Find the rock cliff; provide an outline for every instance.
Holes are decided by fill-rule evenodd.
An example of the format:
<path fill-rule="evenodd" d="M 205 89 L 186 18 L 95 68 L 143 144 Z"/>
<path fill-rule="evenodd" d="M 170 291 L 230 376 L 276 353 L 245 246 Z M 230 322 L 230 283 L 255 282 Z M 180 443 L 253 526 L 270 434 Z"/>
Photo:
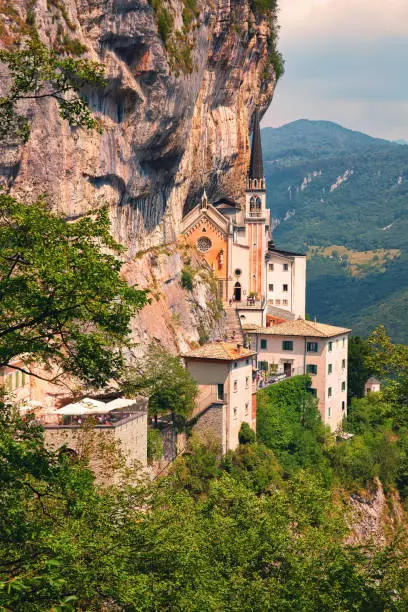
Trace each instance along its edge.
<path fill-rule="evenodd" d="M 28 110 L 32 119 L 32 132 L 27 146 L 1 152 L 0 177 L 12 193 L 29 201 L 46 192 L 55 209 L 73 218 L 107 203 L 110 209 L 114 236 L 128 246 L 130 257 L 142 249 L 173 241 L 176 237 L 183 210 L 193 205 L 205 186 L 210 197 L 225 195 L 242 198 L 249 152 L 249 128 L 255 105 L 264 111 L 271 101 L 276 80 L 270 56 L 273 45 L 273 20 L 253 8 L 257 5 L 251 0 L 32 0 L 15 0 L 9 3 L 0 2 L 3 21 L 3 45 L 6 40 L 4 32 L 12 32 L 17 13 L 22 23 L 33 23 L 45 43 L 74 50 L 104 64 L 108 83 L 104 89 L 84 91 L 92 107 L 102 120 L 104 129 L 101 135 L 70 127 L 59 118 L 55 102 L 46 99 L 34 102 Z"/>

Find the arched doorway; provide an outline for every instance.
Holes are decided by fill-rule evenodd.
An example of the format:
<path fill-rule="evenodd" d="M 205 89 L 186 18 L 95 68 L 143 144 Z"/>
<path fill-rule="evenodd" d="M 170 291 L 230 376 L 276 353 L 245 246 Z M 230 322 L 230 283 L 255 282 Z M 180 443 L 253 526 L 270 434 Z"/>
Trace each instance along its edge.
<path fill-rule="evenodd" d="M 237 282 L 234 287 L 234 299 L 236 302 L 240 302 L 241 300 L 241 284 L 238 282 Z"/>

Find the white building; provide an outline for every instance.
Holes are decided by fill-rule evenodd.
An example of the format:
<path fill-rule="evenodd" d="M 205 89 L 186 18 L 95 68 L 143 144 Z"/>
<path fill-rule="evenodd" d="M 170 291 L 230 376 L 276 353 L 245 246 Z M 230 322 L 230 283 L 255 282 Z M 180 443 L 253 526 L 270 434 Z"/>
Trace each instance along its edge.
<path fill-rule="evenodd" d="M 203 346 L 183 355 L 186 367 L 199 386 L 199 394 L 193 416 L 197 421 L 193 431 L 205 441 L 212 440 L 218 441 L 223 454 L 230 450 L 235 450 L 239 443 L 238 436 L 242 423 L 246 422 L 251 428 L 256 429 L 256 390 L 253 384 L 253 371 L 255 352 L 238 345 L 222 342 L 215 342 Z"/>
<path fill-rule="evenodd" d="M 299 319 L 264 328 L 247 328 L 246 332 L 250 339 L 250 347 L 256 351 L 258 356 L 258 368 L 263 371 L 270 371 L 283 374 L 287 377 L 303 374 L 309 374 L 312 378 L 312 391 L 319 401 L 318 407 L 323 421 L 333 430 L 338 429 L 347 413 L 347 370 L 348 336 L 352 330 Z"/>

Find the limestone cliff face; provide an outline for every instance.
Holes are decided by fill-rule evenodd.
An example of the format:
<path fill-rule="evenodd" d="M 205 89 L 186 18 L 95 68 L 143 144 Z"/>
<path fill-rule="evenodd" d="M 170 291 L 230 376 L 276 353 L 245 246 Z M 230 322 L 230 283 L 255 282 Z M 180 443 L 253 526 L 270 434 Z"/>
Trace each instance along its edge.
<path fill-rule="evenodd" d="M 0 176 L 13 193 L 29 201 L 46 192 L 55 208 L 73 218 L 108 203 L 110 208 L 114 236 L 128 246 L 130 258 L 140 250 L 176 239 L 183 208 L 193 206 L 205 185 L 210 197 L 227 195 L 242 199 L 249 152 L 249 128 L 254 108 L 258 104 L 262 112 L 269 105 L 275 85 L 275 75 L 268 61 L 268 38 L 270 25 L 266 17 L 255 15 L 251 9 L 251 0 L 203 0 L 196 3 L 201 13 L 190 36 L 193 68 L 191 73 L 178 72 L 158 33 L 157 18 L 148 0 L 38 0 L 30 3 L 41 38 L 51 44 L 65 32 L 87 47 L 87 56 L 105 64 L 108 85 L 104 89 L 84 92 L 103 121 L 104 131 L 102 135 L 71 128 L 59 118 L 55 102 L 46 100 L 35 102 L 29 110 L 32 115 L 32 132 L 28 145 L 3 152 Z M 162 0 L 174 17 L 174 27 L 181 29 L 184 0 Z M 27 1 L 15 0 L 14 5 L 24 19 Z"/>

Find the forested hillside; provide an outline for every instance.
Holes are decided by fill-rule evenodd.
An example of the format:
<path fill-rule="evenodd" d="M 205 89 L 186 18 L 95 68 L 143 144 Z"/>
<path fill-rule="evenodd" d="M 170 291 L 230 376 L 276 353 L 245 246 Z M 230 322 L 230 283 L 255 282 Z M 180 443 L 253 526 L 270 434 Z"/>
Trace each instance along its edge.
<path fill-rule="evenodd" d="M 402 318 L 408 287 L 406 256 L 408 249 L 408 146 L 373 138 L 329 122 L 300 120 L 277 129 L 267 128 L 262 131 L 266 175 L 268 183 L 268 200 L 276 226 L 274 234 L 278 247 L 309 251 L 308 280 L 307 308 L 310 314 L 338 324 L 350 324 L 357 333 L 364 334 L 380 323 L 384 323 L 394 339 L 401 342 L 408 342 L 408 336 Z M 364 265 L 357 271 L 350 266 L 349 257 L 337 252 L 338 244 L 360 254 Z M 322 252 L 310 247 L 331 247 Z M 379 253 L 378 249 L 385 249 L 384 258 Z M 400 250 L 399 257 L 395 257 L 394 249 Z"/>

